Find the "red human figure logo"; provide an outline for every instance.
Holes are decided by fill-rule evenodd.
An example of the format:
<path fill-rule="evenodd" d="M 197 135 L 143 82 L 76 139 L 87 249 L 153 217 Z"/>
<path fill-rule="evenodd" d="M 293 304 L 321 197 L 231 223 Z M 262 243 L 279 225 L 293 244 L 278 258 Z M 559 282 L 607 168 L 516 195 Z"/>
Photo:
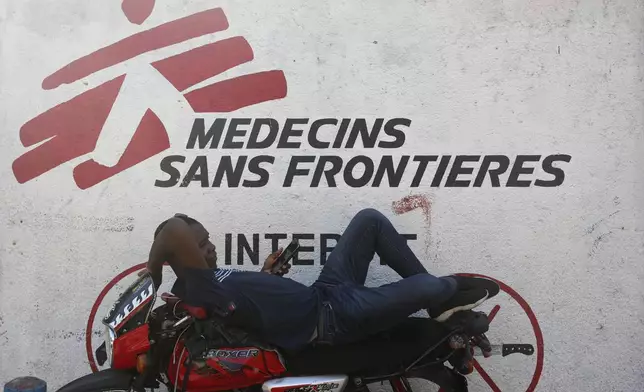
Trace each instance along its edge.
<path fill-rule="evenodd" d="M 130 22 L 136 24 L 142 24 L 151 14 L 154 8 L 155 4 L 155 0 L 123 0 L 122 5 L 122 9 L 124 13 Z"/>
<path fill-rule="evenodd" d="M 226 71 L 253 60 L 254 53 L 244 37 L 237 36 L 203 45 L 157 61 L 127 68 L 128 72 L 88 90 L 48 110 L 25 123 L 20 130 L 20 140 L 26 148 L 42 142 L 13 161 L 13 172 L 19 183 L 25 183 L 73 159 L 88 156 L 73 169 L 74 180 L 80 189 L 87 189 L 170 148 L 170 140 L 163 121 L 158 116 L 164 116 L 164 103 L 178 101 L 166 94 L 174 94 L 189 105 L 195 113 L 226 113 L 263 102 L 284 98 L 287 92 L 286 80 L 281 70 L 257 72 L 219 81 L 188 91 L 191 88 Z M 71 84 L 100 71 L 136 58 L 140 55 L 228 29 L 228 21 L 222 9 L 214 8 L 159 25 L 132 35 L 69 63 L 44 79 L 42 85 L 43 90 L 53 90 L 64 84 Z M 155 4 L 154 0 L 123 0 L 122 10 L 131 23 L 141 24 L 150 16 Z M 148 86 L 150 101 L 155 97 L 163 100 L 155 106 L 132 91 L 140 89 L 140 80 L 155 80 L 153 85 Z M 148 75 L 141 79 L 138 73 Z"/>

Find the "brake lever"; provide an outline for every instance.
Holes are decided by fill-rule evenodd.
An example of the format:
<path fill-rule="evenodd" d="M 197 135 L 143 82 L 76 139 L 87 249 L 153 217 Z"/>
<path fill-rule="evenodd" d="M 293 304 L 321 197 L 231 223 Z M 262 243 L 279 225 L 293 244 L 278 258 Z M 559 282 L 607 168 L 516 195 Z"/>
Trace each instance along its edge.
<path fill-rule="evenodd" d="M 472 342 L 474 347 L 478 347 L 481 351 L 483 356 L 487 358 L 491 355 L 492 346 L 489 340 L 486 336 L 485 334 L 480 334 L 480 335 L 472 337 Z"/>

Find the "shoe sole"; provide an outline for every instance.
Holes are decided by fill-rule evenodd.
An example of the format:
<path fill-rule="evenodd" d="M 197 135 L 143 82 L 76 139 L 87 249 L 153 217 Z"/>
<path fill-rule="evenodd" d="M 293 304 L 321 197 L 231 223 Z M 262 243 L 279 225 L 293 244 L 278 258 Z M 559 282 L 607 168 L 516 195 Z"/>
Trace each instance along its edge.
<path fill-rule="evenodd" d="M 444 312 L 433 320 L 435 320 L 439 322 L 443 322 L 450 318 L 453 314 L 459 311 L 464 311 L 473 309 L 477 307 L 487 300 L 490 293 L 486 290 L 486 295 L 481 299 L 473 304 L 466 305 L 455 307 Z"/>
<path fill-rule="evenodd" d="M 489 282 L 495 286 L 495 289 L 493 290 L 495 293 L 494 295 L 490 295 L 490 291 L 488 289 L 488 299 L 495 297 L 500 292 L 500 288 L 498 284 L 498 283 L 491 279 L 477 276 L 477 277 L 474 278 L 481 281 L 484 281 Z"/>

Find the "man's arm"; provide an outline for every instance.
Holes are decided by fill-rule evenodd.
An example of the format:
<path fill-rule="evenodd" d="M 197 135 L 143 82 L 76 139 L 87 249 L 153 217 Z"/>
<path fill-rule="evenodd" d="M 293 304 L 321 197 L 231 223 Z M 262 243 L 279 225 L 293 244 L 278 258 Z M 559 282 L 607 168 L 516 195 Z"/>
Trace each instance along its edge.
<path fill-rule="evenodd" d="M 161 283 L 163 265 L 170 257 L 181 267 L 204 269 L 208 268 L 208 265 L 202 254 L 197 242 L 187 223 L 178 218 L 171 218 L 159 233 L 152 244 L 147 265 L 147 269 L 158 287 Z"/>

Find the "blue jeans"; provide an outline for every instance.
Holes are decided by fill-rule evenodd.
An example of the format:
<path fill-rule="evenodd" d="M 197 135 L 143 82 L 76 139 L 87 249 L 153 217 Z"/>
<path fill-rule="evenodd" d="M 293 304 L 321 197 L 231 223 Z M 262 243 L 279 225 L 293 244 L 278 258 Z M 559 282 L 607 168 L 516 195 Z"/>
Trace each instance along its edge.
<path fill-rule="evenodd" d="M 321 293 L 323 298 L 329 307 L 323 321 L 325 325 L 317 339 L 321 342 L 335 344 L 349 343 L 388 329 L 403 321 L 413 313 L 445 301 L 456 292 L 456 283 L 452 278 L 444 277 L 440 278 L 429 274 L 407 244 L 406 240 L 383 214 L 373 209 L 364 209 L 354 216 L 327 260 L 317 281 L 313 284 Z M 395 282 L 372 288 L 364 286 L 369 266 L 375 254 L 388 266 L 398 273 L 402 279 Z"/>

